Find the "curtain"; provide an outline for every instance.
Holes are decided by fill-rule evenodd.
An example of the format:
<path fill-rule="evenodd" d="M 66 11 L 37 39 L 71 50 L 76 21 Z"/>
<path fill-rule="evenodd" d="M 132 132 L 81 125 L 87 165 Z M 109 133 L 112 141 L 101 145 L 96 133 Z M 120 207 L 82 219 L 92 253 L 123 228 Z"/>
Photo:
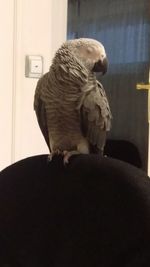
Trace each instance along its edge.
<path fill-rule="evenodd" d="M 98 76 L 105 88 L 110 104 L 113 116 L 112 127 L 111 131 L 108 137 L 114 139 L 122 139 L 132 141 L 138 148 L 142 158 L 144 169 L 147 170 L 148 146 L 148 100 L 147 91 L 141 90 L 136 90 L 136 84 L 140 82 L 148 82 L 149 76 L 150 48 L 150 11 L 149 0 L 85 0 L 68 0 L 68 25 L 67 38 L 70 39 L 84 37 L 94 38 L 102 42 L 105 47 L 109 61 L 109 69 L 105 77 Z"/>

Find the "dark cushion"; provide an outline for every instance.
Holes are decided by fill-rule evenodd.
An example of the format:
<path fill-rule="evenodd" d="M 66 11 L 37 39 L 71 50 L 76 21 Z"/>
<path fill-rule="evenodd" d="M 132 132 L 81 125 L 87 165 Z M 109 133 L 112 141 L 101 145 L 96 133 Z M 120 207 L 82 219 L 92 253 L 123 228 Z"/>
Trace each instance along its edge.
<path fill-rule="evenodd" d="M 136 145 L 129 141 L 125 140 L 118 140 L 108 139 L 106 142 L 106 144 L 104 150 L 104 154 L 110 157 L 124 161 L 129 163 L 139 168 L 142 168 L 142 162 L 140 154 L 138 149 Z"/>
<path fill-rule="evenodd" d="M 38 267 L 96 267 L 123 267 L 139 267 L 150 266 L 150 181 L 146 174 L 139 169 L 124 162 L 109 158 L 100 158 L 96 155 L 81 155 L 72 157 L 68 165 L 64 167 L 61 156 L 54 158 L 52 162 L 48 163 L 46 154 L 25 159 L 7 168 L 0 173 L 0 242 L 5 244 L 6 252 L 0 250 L 1 267 L 7 262 L 9 266 Z"/>

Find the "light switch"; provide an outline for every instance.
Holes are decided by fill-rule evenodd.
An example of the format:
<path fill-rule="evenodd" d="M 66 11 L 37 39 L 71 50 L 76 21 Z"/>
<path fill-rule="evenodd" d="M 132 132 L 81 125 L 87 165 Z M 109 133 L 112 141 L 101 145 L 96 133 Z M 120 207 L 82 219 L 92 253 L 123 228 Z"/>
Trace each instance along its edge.
<path fill-rule="evenodd" d="M 25 76 L 29 78 L 38 78 L 42 76 L 43 72 L 43 57 L 41 56 L 36 56 L 28 55 L 30 56 L 26 56 L 25 69 Z"/>
<path fill-rule="evenodd" d="M 31 61 L 30 65 L 31 63 L 30 69 L 31 73 L 35 73 L 40 74 L 42 73 L 42 61 L 40 60 L 31 60 Z"/>

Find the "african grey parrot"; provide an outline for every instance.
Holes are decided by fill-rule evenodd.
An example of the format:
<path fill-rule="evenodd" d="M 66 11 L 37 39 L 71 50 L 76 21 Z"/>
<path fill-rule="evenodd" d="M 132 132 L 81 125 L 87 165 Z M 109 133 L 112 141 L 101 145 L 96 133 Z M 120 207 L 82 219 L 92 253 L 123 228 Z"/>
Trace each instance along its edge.
<path fill-rule="evenodd" d="M 47 73 L 38 81 L 35 93 L 34 102 L 34 107 L 39 125 L 50 151 L 51 160 L 54 154 L 62 154 L 63 156 L 64 163 L 67 163 L 71 155 L 82 153 L 87 154 L 91 152 L 91 147 L 102 154 L 104 148 L 106 136 L 106 132 L 110 130 L 111 120 L 111 113 L 106 95 L 102 85 L 96 79 L 95 72 L 100 72 L 104 74 L 107 70 L 108 63 L 105 50 L 102 44 L 94 39 L 82 38 L 67 41 L 59 48 L 55 55 L 48 73 Z"/>

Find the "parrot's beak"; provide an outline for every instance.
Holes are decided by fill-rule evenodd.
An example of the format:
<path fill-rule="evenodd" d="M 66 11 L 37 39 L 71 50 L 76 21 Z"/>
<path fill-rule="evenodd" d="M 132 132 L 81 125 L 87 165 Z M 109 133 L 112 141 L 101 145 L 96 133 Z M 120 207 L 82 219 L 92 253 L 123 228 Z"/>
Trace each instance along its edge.
<path fill-rule="evenodd" d="M 108 60 L 106 56 L 103 60 L 104 61 L 101 60 L 97 61 L 94 66 L 92 70 L 94 72 L 100 72 L 104 75 L 107 71 L 108 67 Z"/>

